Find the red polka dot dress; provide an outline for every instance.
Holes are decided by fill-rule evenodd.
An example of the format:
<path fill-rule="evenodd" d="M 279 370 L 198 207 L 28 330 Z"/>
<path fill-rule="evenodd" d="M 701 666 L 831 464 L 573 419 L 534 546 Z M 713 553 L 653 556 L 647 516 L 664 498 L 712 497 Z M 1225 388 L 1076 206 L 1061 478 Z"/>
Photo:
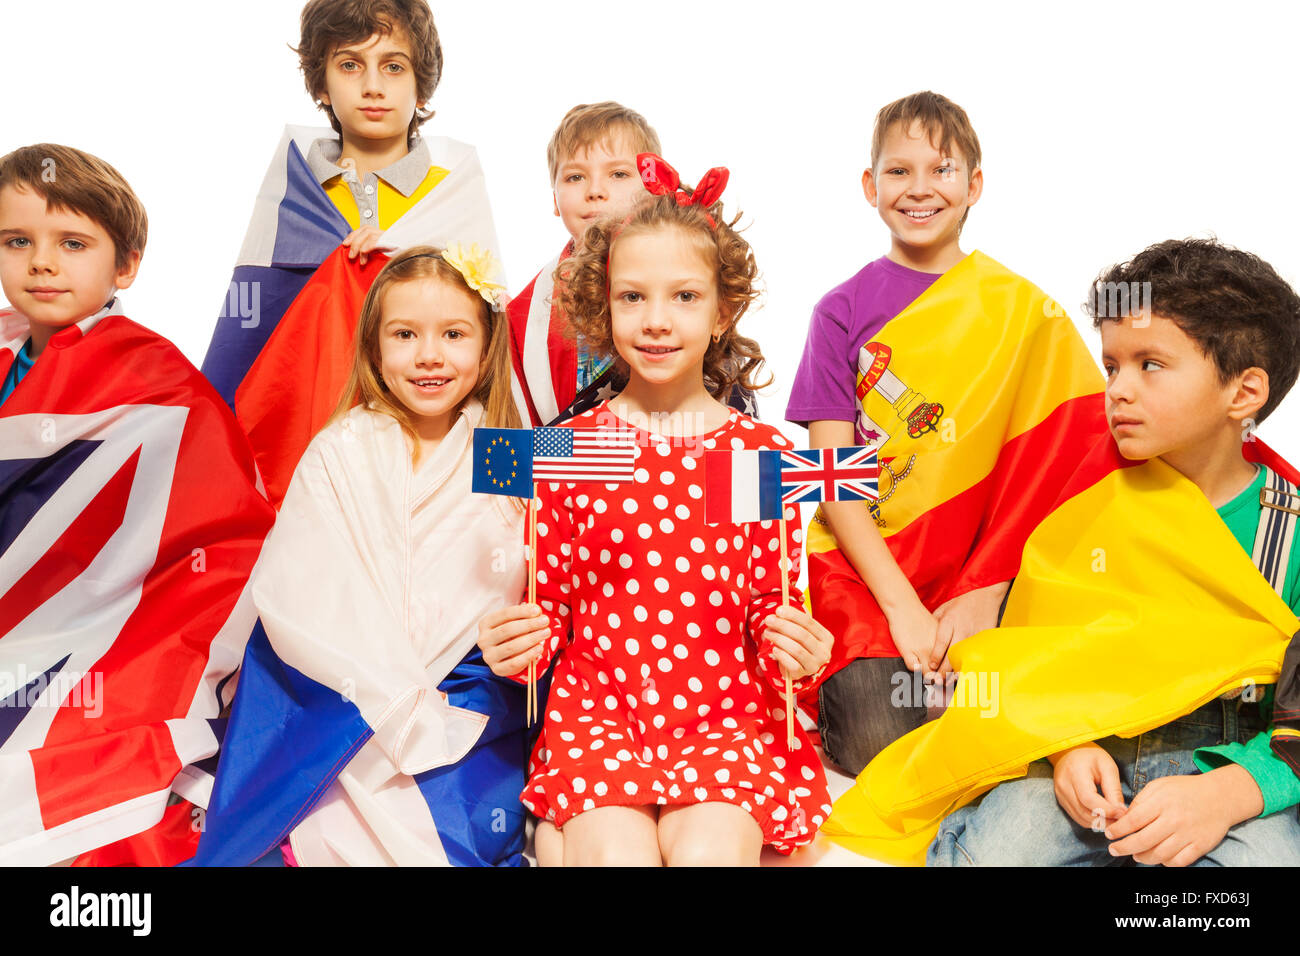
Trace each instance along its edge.
<path fill-rule="evenodd" d="M 760 825 L 765 843 L 786 854 L 810 841 L 831 810 L 824 774 L 813 747 L 797 724 L 795 748 L 787 747 L 782 675 L 763 636 L 765 618 L 781 604 L 779 521 L 710 525 L 704 522 L 704 450 L 786 448 L 791 444 L 776 430 L 733 410 L 724 427 L 704 435 L 668 440 L 639 429 L 634 483 L 547 483 L 539 486 L 537 597 L 553 631 L 538 671 L 559 651 L 540 738 L 533 753 L 521 801 L 531 812 L 561 828 L 573 815 L 605 805 L 674 805 L 713 801 L 732 803 L 749 812 Z M 795 509 L 787 509 L 791 607 L 802 606 L 797 581 L 802 537 Z M 566 423 L 572 427 L 629 426 L 602 404 Z"/>

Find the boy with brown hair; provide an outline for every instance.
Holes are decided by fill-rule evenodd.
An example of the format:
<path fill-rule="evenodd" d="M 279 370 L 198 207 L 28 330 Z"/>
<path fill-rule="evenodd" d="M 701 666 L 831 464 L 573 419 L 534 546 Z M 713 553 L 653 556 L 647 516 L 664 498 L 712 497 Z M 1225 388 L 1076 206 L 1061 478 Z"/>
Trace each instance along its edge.
<path fill-rule="evenodd" d="M 568 330 L 568 322 L 553 302 L 553 280 L 558 264 L 569 257 L 589 226 L 599 219 L 624 217 L 645 193 L 636 160 L 638 153 L 661 153 L 659 137 L 642 115 L 612 100 L 593 104 L 579 104 L 567 112 L 547 145 L 548 172 L 553 194 L 553 214 L 560 218 L 570 237 L 563 248 L 508 305 L 516 398 L 521 418 L 535 425 L 551 425 L 597 403 L 595 382 L 607 371 L 608 358 L 592 354 Z M 584 399 L 579 408 L 574 402 L 580 394 Z"/>
<path fill-rule="evenodd" d="M 482 172 L 474 147 L 442 137 L 423 137 L 417 131 L 434 114 L 427 108 L 441 77 L 443 57 L 436 28 L 426 0 L 311 0 L 303 10 L 298 54 L 306 88 L 330 119 L 331 130 L 288 126 L 264 181 L 203 368 L 247 431 L 272 500 L 278 504 L 305 446 L 329 418 L 347 377 L 351 337 L 363 296 L 391 250 L 419 244 L 476 243 L 495 252 L 498 246 Z"/>
<path fill-rule="evenodd" d="M 922 681 L 947 679 L 947 648 L 980 630 L 994 626 L 1026 538 L 1103 424 L 1100 414 L 1101 381 L 1082 341 L 1063 311 L 1037 288 L 977 251 L 967 255 L 960 247 L 961 229 L 983 189 L 979 139 L 964 109 L 929 90 L 889 103 L 876 116 L 869 167 L 862 176 L 864 195 L 890 230 L 890 250 L 824 296 L 815 308 L 787 410 L 787 420 L 808 427 L 813 447 L 874 446 L 880 451 L 881 497 L 877 503 L 823 503 L 809 530 L 809 580 L 812 611 L 837 635 L 833 658 L 811 707 L 819 712 L 823 747 L 837 764 L 854 775 L 892 741 L 921 725 L 942 697 L 931 698 Z"/>
<path fill-rule="evenodd" d="M 0 863 L 177 863 L 194 853 L 206 774 L 195 765 L 216 753 L 218 744 L 209 723 L 223 708 L 222 687 L 235 666 L 256 617 L 245 584 L 272 521 L 245 438 L 212 387 L 169 341 L 126 318 L 116 294 L 133 283 L 147 239 L 146 210 L 121 175 L 106 162 L 71 147 L 39 143 L 0 157 L 0 286 L 13 309 L 0 311 L 0 516 L 0 677 L 0 778 L 11 782 L 0 805 Z"/>
<path fill-rule="evenodd" d="M 547 146 L 548 173 L 552 187 L 554 215 L 560 218 L 570 236 L 563 250 L 508 304 L 516 397 L 521 419 L 536 425 L 551 425 L 593 407 L 620 388 L 614 356 L 595 353 L 573 332 L 553 301 L 554 275 L 561 262 L 570 256 L 588 228 L 600 219 L 625 217 L 639 200 L 647 195 L 637 163 L 638 153 L 662 153 L 658 135 L 643 116 L 617 102 L 575 105 L 563 118 Z M 738 388 L 733 392 L 732 405 L 754 415 L 752 393 Z"/>

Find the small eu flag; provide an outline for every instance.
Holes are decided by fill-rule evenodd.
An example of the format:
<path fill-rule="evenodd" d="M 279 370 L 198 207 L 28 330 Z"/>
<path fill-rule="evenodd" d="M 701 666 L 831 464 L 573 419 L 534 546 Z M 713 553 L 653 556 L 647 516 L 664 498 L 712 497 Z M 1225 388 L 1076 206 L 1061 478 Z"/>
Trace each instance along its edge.
<path fill-rule="evenodd" d="M 473 431 L 474 466 L 472 492 L 531 498 L 533 494 L 532 468 L 533 454 L 533 431 L 529 429 L 480 428 Z"/>

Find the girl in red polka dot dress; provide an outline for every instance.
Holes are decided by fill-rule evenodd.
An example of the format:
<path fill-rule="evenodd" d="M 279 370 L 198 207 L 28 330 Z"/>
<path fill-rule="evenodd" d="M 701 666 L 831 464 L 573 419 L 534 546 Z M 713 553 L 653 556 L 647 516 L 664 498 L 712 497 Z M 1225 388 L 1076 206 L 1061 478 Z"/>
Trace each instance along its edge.
<path fill-rule="evenodd" d="M 709 449 L 789 448 L 781 433 L 719 402 L 737 383 L 753 389 L 752 374 L 763 361 L 756 342 L 738 335 L 736 323 L 753 298 L 756 267 L 748 245 L 723 218 L 719 197 L 727 171 L 712 169 L 693 193 L 677 189 L 676 173 L 656 156 L 642 155 L 637 162 L 650 193 L 626 220 L 589 228 L 582 251 L 565 262 L 555 284 L 563 308 L 589 348 L 614 354 L 629 376 L 624 391 L 566 424 L 634 428 L 638 437 L 634 483 L 543 483 L 537 494 L 537 606 L 518 605 L 487 616 L 480 626 L 480 645 L 494 673 L 523 680 L 530 660 L 556 668 L 521 802 L 540 818 L 536 846 L 541 865 L 642 864 L 756 865 L 764 843 L 786 854 L 810 841 L 831 810 L 824 774 L 814 749 L 800 729 L 791 748 L 786 739 L 783 668 L 799 691 L 829 660 L 832 635 L 802 610 L 797 581 L 801 534 L 794 508 L 787 511 L 790 601 L 781 606 L 779 521 L 709 525 L 704 522 L 704 452 Z"/>

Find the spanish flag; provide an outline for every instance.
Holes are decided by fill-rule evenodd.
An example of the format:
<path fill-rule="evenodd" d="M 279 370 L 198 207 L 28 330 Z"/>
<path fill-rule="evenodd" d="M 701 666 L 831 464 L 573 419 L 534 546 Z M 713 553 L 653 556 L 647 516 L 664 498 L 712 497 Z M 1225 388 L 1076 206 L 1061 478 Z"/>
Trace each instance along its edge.
<path fill-rule="evenodd" d="M 1300 622 L 1265 580 L 1197 486 L 1158 459 L 1138 464 L 1123 461 L 1108 437 L 1097 444 L 1082 466 L 1089 472 L 1105 471 L 1104 477 L 1060 504 L 1030 536 L 1001 626 L 954 646 L 949 657 L 960 674 L 952 705 L 943 715 L 890 745 L 867 766 L 854 787 L 839 800 L 822 832 L 852 850 L 889 862 L 919 865 L 943 818 L 1002 781 L 1022 777 L 1031 761 L 1082 743 L 1112 735 L 1132 736 L 1165 724 L 1245 682 L 1275 683 L 1289 642 Z M 1258 440 L 1242 446 L 1247 458 L 1268 464 L 1291 479 L 1296 472 Z"/>
<path fill-rule="evenodd" d="M 881 499 L 874 513 L 893 555 L 928 609 L 960 594 L 1015 577 L 1025 541 L 1063 495 L 1091 483 L 1106 472 L 1080 472 L 1085 453 L 1106 433 L 1103 376 L 1065 311 L 1038 288 L 977 251 L 945 273 L 863 347 L 858 367 L 858 441 L 878 444 L 881 461 Z M 837 637 L 828 676 L 858 657 L 897 657 L 887 623 L 874 598 L 840 550 L 819 512 L 809 528 L 807 543 L 811 612 Z"/>

